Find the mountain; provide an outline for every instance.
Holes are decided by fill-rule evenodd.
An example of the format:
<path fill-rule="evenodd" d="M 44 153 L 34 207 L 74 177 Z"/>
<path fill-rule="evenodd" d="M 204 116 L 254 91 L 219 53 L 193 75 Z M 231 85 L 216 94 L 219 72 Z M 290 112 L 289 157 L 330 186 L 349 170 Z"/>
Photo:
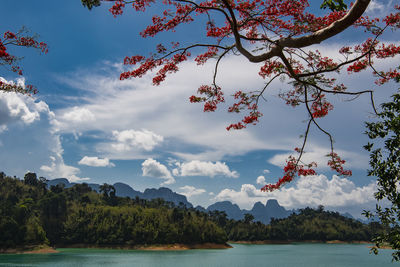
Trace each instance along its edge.
<path fill-rule="evenodd" d="M 116 190 L 116 196 L 121 197 L 125 197 L 136 198 L 136 196 L 140 198 L 143 198 L 143 193 L 139 191 L 134 190 L 133 188 L 126 184 L 118 182 L 113 185 Z"/>
<path fill-rule="evenodd" d="M 266 203 L 265 207 L 261 202 L 259 202 L 255 203 L 252 209 L 248 213 L 252 214 L 254 217 L 254 221 L 259 221 L 263 223 L 267 224 L 270 222 L 271 218 L 279 219 L 288 217 L 292 212 L 287 210 L 283 207 L 279 205 L 278 201 L 275 199 L 269 199 Z"/>
<path fill-rule="evenodd" d="M 161 198 L 169 202 L 173 202 L 176 206 L 180 206 L 182 204 L 188 208 L 192 208 L 193 206 L 189 201 L 188 203 L 186 196 L 173 192 L 171 189 L 163 187 L 162 187 L 158 189 L 151 188 L 153 189 L 146 189 L 143 194 L 142 198 L 150 200 L 150 199 Z"/>
<path fill-rule="evenodd" d="M 244 210 L 246 209 L 241 210 L 236 204 L 232 204 L 230 201 L 226 201 L 218 202 L 209 206 L 206 211 L 212 211 L 216 210 L 220 211 L 224 211 L 229 219 L 241 220 L 244 218 L 244 214 L 248 213 L 254 216 L 254 222 L 259 221 L 265 224 L 268 224 L 272 218 L 285 218 L 289 216 L 292 212 L 279 205 L 278 201 L 274 199 L 269 199 L 265 205 L 260 202 L 256 202 L 251 210 Z M 201 210 L 197 206 L 196 209 Z"/>
<path fill-rule="evenodd" d="M 116 190 L 116 196 L 123 197 L 127 197 L 134 198 L 138 197 L 142 199 L 150 200 L 152 199 L 161 198 L 169 202 L 173 202 L 176 206 L 183 205 L 188 208 L 192 208 L 193 206 L 189 201 L 188 203 L 186 196 L 174 192 L 168 188 L 162 187 L 158 189 L 153 188 L 151 189 L 146 189 L 143 193 L 135 190 L 127 184 L 121 183 L 112 184 Z M 71 183 L 65 178 L 58 178 L 56 179 L 50 180 L 49 179 L 47 183 L 48 187 L 55 186 L 59 184 L 63 184 L 66 188 L 70 188 L 77 183 Z M 89 183 L 89 187 L 98 192 L 100 191 L 100 184 Z"/>
<path fill-rule="evenodd" d="M 197 210 L 201 212 L 207 213 L 207 210 L 203 207 L 199 205 L 195 207 L 195 210 Z"/>
<path fill-rule="evenodd" d="M 219 211 L 223 211 L 228 215 L 226 216 L 230 219 L 240 220 L 243 219 L 244 215 L 243 211 L 240 209 L 238 205 L 234 204 L 233 204 L 229 201 L 220 201 L 222 202 L 217 202 L 211 205 L 207 208 L 207 211 L 212 211 L 216 210 Z"/>
<path fill-rule="evenodd" d="M 217 202 L 211 205 L 206 209 L 200 206 L 196 206 L 196 210 L 203 212 L 218 211 L 224 211 L 229 219 L 241 220 L 244 218 L 244 214 L 248 213 L 254 216 L 254 220 L 255 222 L 259 221 L 265 224 L 269 224 L 271 218 L 279 219 L 288 217 L 291 214 L 297 211 L 291 210 L 286 210 L 284 207 L 280 206 L 276 199 L 269 199 L 265 205 L 260 202 L 256 202 L 251 210 L 240 209 L 238 205 L 234 204 L 229 201 L 225 201 Z M 193 208 L 193 205 L 187 200 L 186 196 L 177 193 L 168 188 L 163 187 L 157 188 L 147 189 L 143 192 L 137 191 L 127 184 L 121 183 L 116 183 L 113 185 L 116 190 L 116 195 L 120 197 L 127 197 L 134 198 L 138 197 L 142 199 L 150 200 L 152 199 L 161 198 L 169 202 L 173 202 L 176 206 L 180 206 L 182 204 L 187 208 Z M 47 183 L 49 187 L 53 185 L 62 184 L 67 188 L 71 187 L 77 183 L 70 183 L 66 178 L 56 178 L 58 179 L 49 180 Z M 92 184 L 87 184 L 94 190 L 99 192 L 100 185 L 91 183 Z M 350 214 L 346 213 L 345 216 L 352 218 Z"/>
<path fill-rule="evenodd" d="M 47 181 L 47 185 L 48 187 L 53 186 L 55 186 L 59 184 L 63 184 L 65 187 L 66 188 L 72 187 L 74 185 L 72 184 L 65 178 L 57 178 L 55 179 L 49 180 Z"/>

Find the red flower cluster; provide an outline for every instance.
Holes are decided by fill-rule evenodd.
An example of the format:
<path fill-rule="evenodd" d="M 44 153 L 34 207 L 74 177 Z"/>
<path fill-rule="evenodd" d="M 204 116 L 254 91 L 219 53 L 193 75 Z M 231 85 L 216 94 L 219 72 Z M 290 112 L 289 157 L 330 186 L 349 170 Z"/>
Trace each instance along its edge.
<path fill-rule="evenodd" d="M 123 13 L 123 8 L 125 7 L 125 3 L 122 1 L 116 1 L 114 4 L 109 10 L 113 15 L 115 17 L 119 16 L 117 15 L 122 15 Z"/>
<path fill-rule="evenodd" d="M 241 122 L 235 123 L 230 125 L 226 128 L 228 131 L 232 129 L 238 130 L 246 127 L 246 125 L 251 124 L 255 125 L 258 121 L 258 118 L 262 116 L 262 114 L 258 110 L 257 102 L 258 96 L 257 94 L 245 93 L 241 91 L 237 91 L 234 95 L 234 98 L 239 100 L 238 102 L 233 104 L 232 106 L 228 108 L 228 112 L 231 112 L 238 113 L 242 110 L 246 109 L 250 111 L 249 115 L 244 117 Z"/>
<path fill-rule="evenodd" d="M 328 166 L 330 166 L 332 170 L 334 170 L 340 175 L 346 176 L 350 176 L 352 175 L 352 171 L 350 170 L 344 170 L 343 165 L 345 164 L 345 160 L 343 160 L 339 157 L 337 153 L 331 152 L 331 153 L 327 155 L 327 156 L 331 158 L 328 162 Z"/>
<path fill-rule="evenodd" d="M 259 75 L 265 79 L 271 76 L 271 74 L 277 74 L 281 72 L 285 69 L 282 63 L 276 60 L 273 61 L 267 60 L 263 66 L 260 69 Z"/>
<path fill-rule="evenodd" d="M 314 118 L 320 118 L 325 117 L 328 113 L 329 111 L 333 109 L 333 105 L 328 102 L 323 94 L 320 94 L 320 95 L 316 97 L 312 104 L 311 109 L 313 119 Z"/>
<path fill-rule="evenodd" d="M 220 87 L 216 86 L 211 87 L 207 85 L 203 85 L 199 87 L 198 92 L 201 95 L 205 95 L 205 97 L 197 97 L 193 95 L 189 99 L 191 103 L 201 102 L 205 102 L 204 105 L 204 112 L 212 112 L 216 110 L 218 104 L 224 102 L 223 92 L 222 92 Z"/>
<path fill-rule="evenodd" d="M 379 75 L 380 78 L 375 81 L 376 84 L 380 85 L 384 84 L 389 81 L 392 80 L 400 80 L 400 72 L 396 69 L 385 72 L 380 72 Z"/>
<path fill-rule="evenodd" d="M 298 164 L 298 160 L 294 157 L 293 156 L 289 156 L 288 160 L 285 162 L 287 163 L 285 167 L 284 168 L 284 176 L 278 180 L 278 182 L 274 184 L 268 184 L 261 188 L 261 191 L 268 191 L 270 192 L 280 188 L 285 184 L 290 182 L 294 179 L 296 175 L 300 176 L 304 176 L 315 175 L 316 173 L 314 169 L 317 166 L 315 162 L 313 162 L 305 167 L 304 165 Z"/>
<path fill-rule="evenodd" d="M 208 59 L 209 59 L 217 54 L 218 50 L 218 48 L 213 46 L 210 46 L 206 52 L 197 56 L 195 59 L 195 60 L 197 63 L 197 65 L 202 65 L 206 63 Z"/>
<path fill-rule="evenodd" d="M 23 36 L 21 30 L 18 34 L 8 31 L 3 34 L 3 40 L 0 36 L 0 65 L 9 66 L 10 70 L 18 74 L 19 75 L 23 75 L 22 69 L 17 63 L 18 59 L 7 51 L 7 46 L 10 45 L 28 47 L 39 49 L 41 52 L 46 53 L 48 52 L 48 48 L 46 43 L 42 42 L 38 42 L 34 37 L 27 36 Z M 23 87 L 17 85 L 4 83 L 0 83 L 0 90 L 10 92 L 14 92 L 26 94 L 33 94 L 37 93 L 37 89 L 31 85 L 27 85 Z"/>
<path fill-rule="evenodd" d="M 386 16 L 383 20 L 386 24 L 386 25 L 394 27 L 400 28 L 400 12 L 398 12 L 394 14 L 393 13 Z M 395 9 L 400 10 L 400 5 L 396 5 L 395 8 Z"/>

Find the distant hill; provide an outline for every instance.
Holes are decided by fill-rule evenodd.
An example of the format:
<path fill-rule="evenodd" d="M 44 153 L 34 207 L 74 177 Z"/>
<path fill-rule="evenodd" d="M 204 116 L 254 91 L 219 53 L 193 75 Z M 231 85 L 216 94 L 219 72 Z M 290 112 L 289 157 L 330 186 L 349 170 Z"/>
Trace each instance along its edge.
<path fill-rule="evenodd" d="M 268 224 L 272 218 L 278 219 L 287 217 L 294 211 L 287 210 L 283 207 L 279 205 L 278 201 L 274 199 L 269 199 L 265 205 L 260 202 L 255 203 L 251 210 L 241 210 L 236 204 L 232 204 L 230 201 L 226 201 L 218 202 L 209 206 L 206 211 L 212 211 L 216 210 L 221 211 L 225 211 L 229 219 L 241 220 L 244 218 L 244 214 L 248 213 L 254 216 L 254 222 L 259 221 L 265 224 Z"/>
<path fill-rule="evenodd" d="M 168 188 L 162 187 L 158 189 L 146 189 L 143 193 L 135 190 L 127 184 L 121 183 L 112 184 L 116 190 L 116 196 L 123 197 L 129 197 L 133 199 L 137 197 L 148 200 L 159 198 L 161 198 L 169 202 L 173 202 L 176 206 L 183 205 L 188 208 L 192 208 L 193 206 L 189 201 L 188 203 L 186 196 L 174 192 Z M 63 178 L 58 178 L 56 179 L 50 180 L 46 183 L 49 187 L 53 185 L 63 184 L 67 188 L 71 187 L 77 183 L 70 183 L 67 179 Z M 90 183 L 89 186 L 95 191 L 99 192 L 100 184 L 96 184 Z"/>
<path fill-rule="evenodd" d="M 217 202 L 211 205 L 207 208 L 207 211 L 215 211 L 215 210 L 219 211 L 223 211 L 228 215 L 226 216 L 230 219 L 240 220 L 243 219 L 244 215 L 243 211 L 240 209 L 238 205 L 234 204 L 233 204 L 229 201 L 223 201 L 221 202 Z"/>
<path fill-rule="evenodd" d="M 142 198 L 150 200 L 150 199 L 161 198 L 165 200 L 166 201 L 172 202 L 176 205 L 179 206 L 183 205 L 187 207 L 188 208 L 192 208 L 193 206 L 189 201 L 188 203 L 186 196 L 173 192 L 171 189 L 163 187 L 162 187 L 158 189 L 151 188 L 153 189 L 147 189 L 143 192 Z"/>
<path fill-rule="evenodd" d="M 237 220 L 242 220 L 247 212 L 248 213 L 254 216 L 254 222 L 260 221 L 265 224 L 269 224 L 272 218 L 279 219 L 286 218 L 296 211 L 294 210 L 286 210 L 284 207 L 280 206 L 276 199 L 270 199 L 264 204 L 260 202 L 255 203 L 251 210 L 240 209 L 238 205 L 228 201 L 217 202 L 211 205 L 206 209 L 201 206 L 196 206 L 195 209 L 202 212 L 219 211 L 223 211 L 227 214 L 227 218 Z M 143 192 L 137 191 L 127 184 L 118 182 L 112 185 L 116 188 L 116 195 L 120 197 L 129 197 L 133 199 L 137 197 L 148 200 L 159 198 L 161 198 L 168 202 L 172 202 L 177 206 L 183 205 L 187 208 L 193 208 L 193 206 L 184 195 L 174 192 L 170 189 L 165 187 L 147 189 Z M 48 186 L 60 184 L 64 184 L 67 189 L 77 183 L 70 183 L 66 178 L 57 178 L 47 182 Z M 95 191 L 99 192 L 99 184 L 90 183 L 89 186 Z M 353 218 L 349 213 L 345 213 L 344 216 L 349 218 Z M 367 221 L 363 221 L 364 223 L 368 223 Z"/>

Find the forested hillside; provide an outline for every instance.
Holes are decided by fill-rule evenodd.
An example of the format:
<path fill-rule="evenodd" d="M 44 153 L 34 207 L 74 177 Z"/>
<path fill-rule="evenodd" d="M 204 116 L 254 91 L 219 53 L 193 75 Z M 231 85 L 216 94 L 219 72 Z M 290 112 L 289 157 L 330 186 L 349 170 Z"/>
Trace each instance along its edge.
<path fill-rule="evenodd" d="M 187 244 L 198 243 L 223 243 L 227 241 L 225 231 L 208 218 L 207 214 L 175 206 L 160 199 L 148 201 L 139 198 L 133 199 L 116 197 L 114 188 L 107 184 L 102 185 L 100 194 L 94 191 L 86 184 L 78 184 L 66 189 L 61 186 L 52 186 L 48 190 L 44 178 L 37 179 L 35 174 L 27 173 L 23 181 L 10 177 L 0 173 L 0 247 L 5 248 L 46 244 L 58 246 L 76 244 L 109 245 L 130 245 L 183 243 Z"/>
<path fill-rule="evenodd" d="M 86 184 L 76 184 L 69 188 L 59 185 L 48 187 L 44 178 L 37 178 L 35 173 L 27 173 L 23 181 L 0 172 L 0 249 L 28 247 L 46 244 L 59 247 L 79 244 L 95 246 L 129 246 L 182 243 L 183 244 L 224 243 L 228 240 L 237 241 L 303 241 L 312 240 L 327 241 L 331 240 L 354 241 L 369 241 L 383 228 L 377 223 L 364 224 L 334 212 L 324 211 L 322 206 L 318 209 L 304 208 L 284 219 L 272 219 L 269 225 L 254 221 L 254 216 L 246 213 L 243 220 L 228 219 L 226 213 L 219 211 L 203 212 L 183 205 L 177 206 L 162 199 L 145 200 L 140 198 L 116 197 L 114 186 L 106 184 L 100 186 L 100 193 L 95 192 Z"/>

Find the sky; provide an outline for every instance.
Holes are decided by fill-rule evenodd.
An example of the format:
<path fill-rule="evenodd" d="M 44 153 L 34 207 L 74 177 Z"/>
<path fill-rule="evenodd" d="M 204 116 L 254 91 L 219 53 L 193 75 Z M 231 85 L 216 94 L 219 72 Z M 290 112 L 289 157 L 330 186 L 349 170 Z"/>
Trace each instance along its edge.
<path fill-rule="evenodd" d="M 194 24 L 179 28 L 176 33 L 162 34 L 155 38 L 141 38 L 139 33 L 148 24 L 155 9 L 150 9 L 148 13 L 137 13 L 127 7 L 124 15 L 115 18 L 108 12 L 109 2 L 90 11 L 84 8 L 79 0 L 61 1 L 48 0 L 34 1 L 3 0 L 0 32 L 15 31 L 25 26 L 49 45 L 49 54 L 43 55 L 31 49 L 19 49 L 14 52 L 24 57 L 21 62 L 24 70 L 24 77 L 16 77 L 4 68 L 0 68 L 1 81 L 35 84 L 40 92 L 32 97 L 8 93 L 0 93 L 0 170 L 11 176 L 23 177 L 29 170 L 49 179 L 64 177 L 72 182 L 109 183 L 123 182 L 140 191 L 149 188 L 167 187 L 186 196 L 191 203 L 205 207 L 217 201 L 229 200 L 244 209 L 250 209 L 257 200 L 265 203 L 269 199 L 275 199 L 287 209 L 323 205 L 328 209 L 350 213 L 359 218 L 363 209 L 372 209 L 375 205 L 373 194 L 376 190 L 375 178 L 367 176 L 368 155 L 362 148 L 368 141 L 364 133 L 364 122 L 374 119 L 368 96 L 362 96 L 352 101 L 344 97 L 330 98 L 335 108 L 320 124 L 334 135 L 336 151 L 347 161 L 346 166 L 353 171 L 353 176 L 345 178 L 336 176 L 326 165 L 329 142 L 326 136 L 312 128 L 306 150 L 305 159 L 319 162 L 318 175 L 298 178 L 280 190 L 268 193 L 259 190 L 266 183 L 275 183 L 282 174 L 282 167 L 294 148 L 300 146 L 307 116 L 304 109 L 287 106 L 277 95 L 289 87 L 284 81 L 274 82 L 265 95 L 267 101 L 261 105 L 262 117 L 259 124 L 239 131 L 225 131 L 227 125 L 241 120 L 241 115 L 228 114 L 227 107 L 233 103 L 231 95 L 237 90 L 258 90 L 267 82 L 258 75 L 260 65 L 250 63 L 242 56 L 228 56 L 222 61 L 217 80 L 225 92 L 226 102 L 214 113 L 203 113 L 201 104 L 191 104 L 188 100 L 201 84 L 209 84 L 212 80 L 214 61 L 198 67 L 192 59 L 182 64 L 178 73 L 169 76 L 160 86 L 152 86 L 152 75 L 120 82 L 119 75 L 124 69 L 123 57 L 139 54 L 148 55 L 158 43 L 176 41 L 187 43 L 199 40 L 203 24 Z M 345 72 L 337 78 L 354 90 L 376 89 L 376 100 L 378 104 L 388 100 L 397 87 L 393 83 L 377 88 L 370 72 L 349 76 Z M 340 47 L 354 44 L 363 38 L 362 31 L 350 29 L 338 36 L 314 47 L 335 58 Z M 391 11 L 392 1 L 372 1 L 367 14 L 379 16 Z M 398 62 L 398 58 L 377 62 L 378 67 L 384 69 Z M 384 42 L 398 42 L 393 33 L 383 36 Z"/>

